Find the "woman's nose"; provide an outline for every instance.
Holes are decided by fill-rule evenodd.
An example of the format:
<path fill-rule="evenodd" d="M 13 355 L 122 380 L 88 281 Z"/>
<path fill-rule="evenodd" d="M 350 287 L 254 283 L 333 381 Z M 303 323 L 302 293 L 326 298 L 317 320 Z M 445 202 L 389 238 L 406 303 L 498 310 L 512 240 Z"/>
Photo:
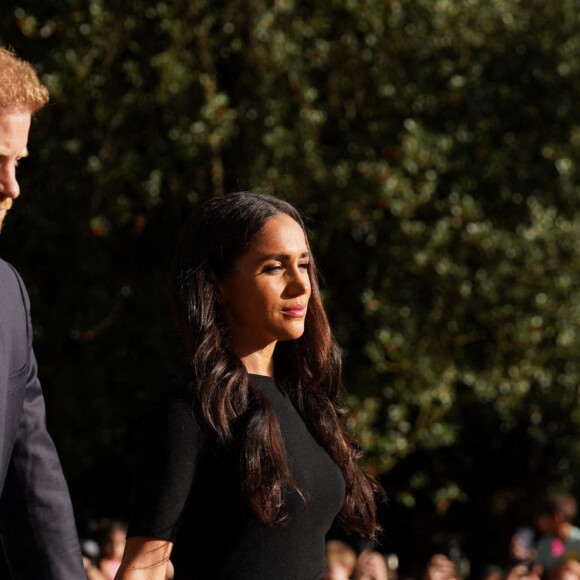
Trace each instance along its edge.
<path fill-rule="evenodd" d="M 308 273 L 304 273 L 299 270 L 295 270 L 292 279 L 288 286 L 288 290 L 294 295 L 302 295 L 308 292 L 310 285 L 310 281 L 308 275 Z"/>

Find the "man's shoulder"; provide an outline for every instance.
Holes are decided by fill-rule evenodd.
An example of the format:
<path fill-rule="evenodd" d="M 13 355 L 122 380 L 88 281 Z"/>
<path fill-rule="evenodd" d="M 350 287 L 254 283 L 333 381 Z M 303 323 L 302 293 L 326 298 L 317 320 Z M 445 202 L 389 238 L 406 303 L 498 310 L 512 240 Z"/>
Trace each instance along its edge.
<path fill-rule="evenodd" d="M 11 265 L 7 262 L 1 258 L 0 259 L 0 271 L 13 269 Z"/>
<path fill-rule="evenodd" d="M 573 526 L 570 533 L 569 538 L 569 539 L 580 543 L 580 528 Z"/>
<path fill-rule="evenodd" d="M 11 264 L 0 258 L 0 276 L 4 277 L 13 278 L 17 278 L 19 277 L 15 268 Z"/>
<path fill-rule="evenodd" d="M 567 539 L 565 544 L 566 548 L 566 554 L 565 552 L 566 559 L 569 559 L 578 561 L 580 558 L 580 529 L 574 525 Z"/>
<path fill-rule="evenodd" d="M 4 303 L 11 303 L 12 300 L 24 301 L 27 305 L 28 301 L 27 291 L 23 281 L 16 269 L 11 264 L 0 258 L 0 279 L 1 291 Z"/>

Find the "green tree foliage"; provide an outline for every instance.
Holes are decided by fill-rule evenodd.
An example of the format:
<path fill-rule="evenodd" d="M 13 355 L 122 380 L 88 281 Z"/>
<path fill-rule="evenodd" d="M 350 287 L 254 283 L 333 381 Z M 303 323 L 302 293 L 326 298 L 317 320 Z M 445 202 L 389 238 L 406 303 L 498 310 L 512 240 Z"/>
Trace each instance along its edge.
<path fill-rule="evenodd" d="M 130 445 L 138 416 L 155 383 L 176 365 L 182 354 L 170 322 L 165 280 L 177 231 L 187 214 L 206 198 L 239 189 L 281 190 L 307 214 L 317 255 L 325 274 L 328 310 L 344 355 L 351 426 L 367 451 L 368 466 L 381 476 L 392 498 L 393 513 L 402 513 L 417 536 L 445 526 L 456 528 L 487 557 L 496 545 L 477 528 L 515 523 L 550 484 L 580 492 L 579 433 L 580 206 L 578 156 L 580 145 L 580 3 L 576 0 L 463 0 L 183 1 L 56 0 L 40 3 L 20 0 L 0 18 L 3 42 L 36 64 L 53 100 L 37 120 L 31 139 L 32 158 L 22 169 L 23 192 L 2 238 L 2 253 L 23 271 L 33 299 L 37 347 L 53 425 L 81 517 L 109 508 L 123 512 L 127 497 Z"/>

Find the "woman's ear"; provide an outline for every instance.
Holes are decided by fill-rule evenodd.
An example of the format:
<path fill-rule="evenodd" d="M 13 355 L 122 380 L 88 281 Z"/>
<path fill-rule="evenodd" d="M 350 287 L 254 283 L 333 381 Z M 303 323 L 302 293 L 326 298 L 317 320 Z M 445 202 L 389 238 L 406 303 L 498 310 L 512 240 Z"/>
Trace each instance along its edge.
<path fill-rule="evenodd" d="M 224 280 L 217 278 L 214 274 L 214 285 L 216 300 L 218 304 L 223 304 L 227 302 L 227 286 Z"/>

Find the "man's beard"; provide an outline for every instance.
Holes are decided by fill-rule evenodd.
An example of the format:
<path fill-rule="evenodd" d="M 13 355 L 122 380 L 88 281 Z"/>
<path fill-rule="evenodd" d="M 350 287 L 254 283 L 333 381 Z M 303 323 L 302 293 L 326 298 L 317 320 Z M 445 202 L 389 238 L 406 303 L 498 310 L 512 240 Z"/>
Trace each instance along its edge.
<path fill-rule="evenodd" d="M 0 233 L 1 233 L 7 219 L 9 211 L 12 207 L 12 203 L 9 202 L 12 200 L 4 200 L 4 202 L 0 207 L 1 210 L 3 210 L 3 216 L 1 220 L 0 218 Z"/>

